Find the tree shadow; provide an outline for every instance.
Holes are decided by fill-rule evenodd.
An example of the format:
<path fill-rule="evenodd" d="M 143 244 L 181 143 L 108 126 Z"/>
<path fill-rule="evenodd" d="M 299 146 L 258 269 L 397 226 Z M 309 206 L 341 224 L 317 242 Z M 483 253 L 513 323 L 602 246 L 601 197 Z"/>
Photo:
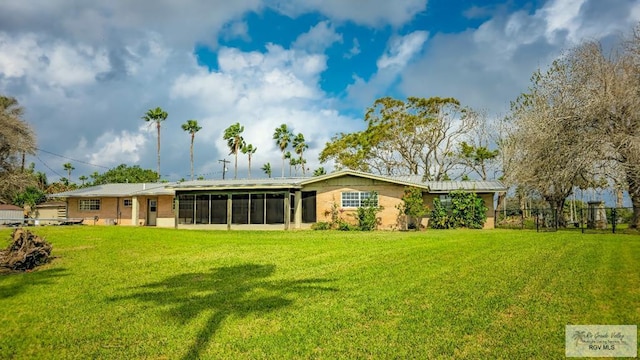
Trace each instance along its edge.
<path fill-rule="evenodd" d="M 136 288 L 137 292 L 131 295 L 111 299 L 114 300 L 134 299 L 166 307 L 169 317 L 182 324 L 186 324 L 204 312 L 212 312 L 205 325 L 198 333 L 183 359 L 197 358 L 208 345 L 223 321 L 229 316 L 233 315 L 243 317 L 253 313 L 264 313 L 284 308 L 294 302 L 286 296 L 317 291 L 338 291 L 334 288 L 321 286 L 331 280 L 317 278 L 293 280 L 267 280 L 275 271 L 275 265 L 246 264 L 233 266 L 215 268 L 208 272 L 178 274 L 158 282 L 147 284 Z"/>
<path fill-rule="evenodd" d="M 4 271 L 0 272 L 0 300 L 12 297 L 26 291 L 31 287 L 53 284 L 55 279 L 63 276 L 67 276 L 67 270 L 63 268 L 50 268 L 52 269 L 29 271 L 31 272 L 13 271 Z"/>

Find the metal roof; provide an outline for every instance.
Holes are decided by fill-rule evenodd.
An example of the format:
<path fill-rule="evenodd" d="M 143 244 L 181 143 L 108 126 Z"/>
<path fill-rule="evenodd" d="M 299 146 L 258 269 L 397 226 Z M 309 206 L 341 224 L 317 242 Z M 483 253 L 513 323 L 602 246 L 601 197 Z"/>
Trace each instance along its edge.
<path fill-rule="evenodd" d="M 99 185 L 58 193 L 49 195 L 49 197 L 57 198 L 78 197 L 120 197 L 140 195 L 173 195 L 174 191 L 167 188 L 171 183 L 119 183 L 115 184 L 109 184 Z"/>
<path fill-rule="evenodd" d="M 213 189 L 219 190 L 234 189 L 263 189 L 276 188 L 280 189 L 285 188 L 302 188 L 301 183 L 308 178 L 258 178 L 256 179 L 237 179 L 215 180 L 198 180 L 179 182 L 168 186 L 169 189 L 181 190 L 190 190 Z"/>
<path fill-rule="evenodd" d="M 132 184 L 108 184 L 95 186 L 49 195 L 49 197 L 120 197 L 140 195 L 173 195 L 175 191 L 202 190 L 283 189 L 301 189 L 306 185 L 325 180 L 346 176 L 355 176 L 407 186 L 415 186 L 426 190 L 432 193 L 445 193 L 456 190 L 483 192 L 502 192 L 508 190 L 500 181 L 422 181 L 422 176 L 417 175 L 403 176 L 386 176 L 350 170 L 339 171 L 315 177 L 297 178 L 260 178 L 252 179 L 196 180 L 170 183 Z"/>

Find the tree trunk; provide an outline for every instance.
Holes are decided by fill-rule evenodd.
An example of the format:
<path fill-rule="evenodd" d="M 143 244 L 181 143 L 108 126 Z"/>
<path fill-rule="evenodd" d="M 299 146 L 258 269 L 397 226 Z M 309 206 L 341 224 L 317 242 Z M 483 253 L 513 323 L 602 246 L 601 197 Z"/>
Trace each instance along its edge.
<path fill-rule="evenodd" d="M 627 169 L 626 173 L 627 177 L 628 188 L 629 196 L 630 196 L 633 208 L 633 216 L 629 227 L 635 229 L 640 229 L 640 174 L 635 172 L 634 169 Z"/>
<path fill-rule="evenodd" d="M 160 122 L 157 122 L 157 178 L 159 182 L 161 176 L 160 171 L 160 136 L 161 130 L 160 132 L 161 127 Z"/>
<path fill-rule="evenodd" d="M 194 138 L 194 134 L 191 135 L 190 153 L 190 157 L 191 173 L 191 179 L 193 182 L 194 172 L 194 167 L 193 152 Z"/>

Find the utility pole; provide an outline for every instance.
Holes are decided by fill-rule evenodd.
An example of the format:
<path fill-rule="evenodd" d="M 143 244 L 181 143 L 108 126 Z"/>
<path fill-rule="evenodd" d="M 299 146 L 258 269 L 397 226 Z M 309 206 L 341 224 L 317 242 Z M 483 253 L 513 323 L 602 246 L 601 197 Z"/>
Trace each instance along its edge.
<path fill-rule="evenodd" d="M 223 164 L 222 178 L 224 181 L 225 177 L 225 174 L 227 170 L 227 168 L 226 164 L 231 162 L 225 159 L 221 159 L 223 160 L 217 160 Z"/>

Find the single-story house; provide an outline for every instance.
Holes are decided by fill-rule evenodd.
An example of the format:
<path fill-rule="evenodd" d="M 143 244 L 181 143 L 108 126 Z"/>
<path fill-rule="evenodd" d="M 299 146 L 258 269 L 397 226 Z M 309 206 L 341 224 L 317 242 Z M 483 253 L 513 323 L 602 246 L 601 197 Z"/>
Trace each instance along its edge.
<path fill-rule="evenodd" d="M 421 176 L 385 176 L 348 170 L 344 170 L 320 176 L 304 178 L 277 178 L 210 180 L 200 180 L 160 184 L 114 184 L 91 187 L 52 195 L 67 200 L 67 217 L 87 219 L 84 223 L 158 226 L 188 229 L 297 229 L 310 228 L 311 224 L 322 221 L 331 222 L 332 213 L 338 212 L 338 216 L 347 221 L 354 221 L 353 214 L 372 191 L 378 192 L 378 203 L 383 209 L 378 215 L 380 219 L 380 229 L 392 230 L 400 228 L 398 210 L 405 187 L 416 187 L 422 189 L 424 202 L 431 208 L 435 197 L 445 200 L 452 190 L 474 191 L 483 199 L 488 209 L 485 228 L 494 228 L 494 197 L 496 193 L 505 192 L 506 188 L 499 181 L 422 181 Z"/>

